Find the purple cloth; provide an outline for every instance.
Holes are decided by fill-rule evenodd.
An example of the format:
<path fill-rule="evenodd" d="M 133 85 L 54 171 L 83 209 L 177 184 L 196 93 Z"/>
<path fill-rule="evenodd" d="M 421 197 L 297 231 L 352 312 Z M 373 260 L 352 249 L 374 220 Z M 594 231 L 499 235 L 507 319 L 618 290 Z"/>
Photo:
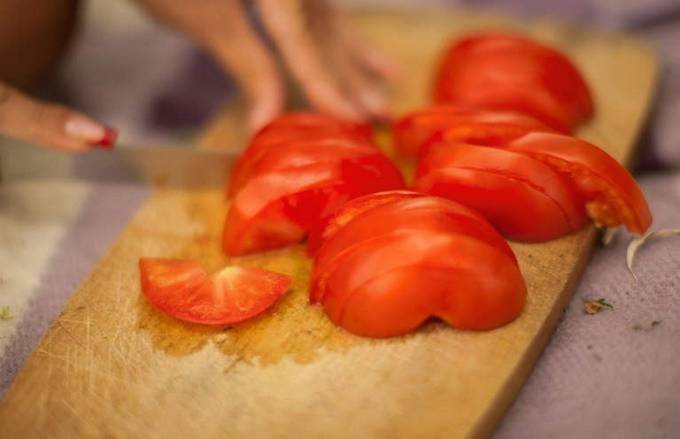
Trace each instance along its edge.
<path fill-rule="evenodd" d="M 634 266 L 639 282 L 633 280 L 625 265 L 627 241 L 620 237 L 614 245 L 596 251 L 560 324 L 530 378 L 504 419 L 496 435 L 497 439 L 522 438 L 672 438 L 680 433 L 680 237 L 653 241 L 639 251 Z M 680 176 L 659 175 L 641 178 L 641 183 L 655 216 L 654 228 L 677 227 L 680 202 Z M 595 315 L 584 314 L 583 299 L 605 298 L 615 309 Z"/>
<path fill-rule="evenodd" d="M 18 325 L 16 332 L 0 358 L 0 399 L 4 395 L 24 361 L 31 353 L 50 324 L 64 307 L 71 295 L 124 228 L 149 194 L 149 189 L 139 186 L 109 183 L 98 183 L 93 188 L 82 208 L 79 217 L 59 244 L 48 265 L 49 269 L 42 276 L 38 290 L 33 294 L 33 299 Z"/>

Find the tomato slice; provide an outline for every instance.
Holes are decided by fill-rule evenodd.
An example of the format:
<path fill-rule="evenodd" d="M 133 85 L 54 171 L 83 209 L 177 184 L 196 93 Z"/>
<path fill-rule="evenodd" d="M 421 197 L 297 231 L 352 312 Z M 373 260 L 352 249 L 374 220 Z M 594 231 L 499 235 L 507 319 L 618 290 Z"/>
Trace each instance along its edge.
<path fill-rule="evenodd" d="M 515 139 L 529 132 L 536 131 L 549 132 L 553 130 L 533 117 L 520 113 L 508 111 L 475 110 L 457 106 L 438 106 L 410 113 L 396 121 L 393 125 L 393 135 L 395 146 L 400 153 L 406 155 L 419 155 L 426 154 L 428 149 L 434 144 L 445 142 L 451 143 L 459 142 L 490 146 L 503 146 Z"/>
<path fill-rule="evenodd" d="M 440 63 L 433 95 L 435 104 L 455 104 L 473 108 L 516 111 L 530 115 L 559 131 L 568 132 L 593 115 L 593 104 L 591 94 L 583 77 L 567 57 L 553 49 L 524 37 L 506 34 L 489 33 L 474 35 L 453 42 L 445 52 Z"/>
<path fill-rule="evenodd" d="M 403 225 L 396 227 L 391 231 L 382 231 L 371 235 L 368 231 L 360 234 L 353 242 L 350 236 L 340 236 L 336 239 L 329 240 L 321 249 L 315 259 L 315 272 L 319 277 L 313 276 L 310 285 L 310 302 L 317 303 L 322 299 L 325 293 L 325 284 L 328 273 L 332 272 L 337 265 L 342 263 L 344 257 L 353 252 L 356 248 L 370 244 L 386 235 L 392 235 L 397 232 L 417 235 L 424 232 L 439 231 L 463 234 L 493 246 L 512 259 L 516 258 L 503 238 L 486 221 L 480 222 L 469 217 L 459 216 L 451 212 L 441 212 L 429 210 L 424 211 L 412 212 L 402 217 Z M 353 230 L 363 226 L 368 221 L 359 221 Z M 385 219 L 379 217 L 375 219 Z"/>
<path fill-rule="evenodd" d="M 252 168 L 271 150 L 288 143 L 293 142 L 297 143 L 303 140 L 343 139 L 363 145 L 371 144 L 372 134 L 372 128 L 366 124 L 360 124 L 339 120 L 313 113 L 291 113 L 280 116 L 264 127 L 253 137 L 245 151 L 236 162 L 230 174 L 227 193 L 231 198 L 243 187 L 253 172 Z"/>
<path fill-rule="evenodd" d="M 210 276 L 200 265 L 193 261 L 157 258 L 140 258 L 139 263 L 142 291 L 152 305 L 160 311 L 180 320 L 207 325 L 230 325 L 238 323 L 260 314 L 270 307 L 290 288 L 291 278 L 285 275 L 252 267 L 229 266 Z"/>
<path fill-rule="evenodd" d="M 266 173 L 297 168 L 313 164 L 335 162 L 356 157 L 375 154 L 376 150 L 374 146 L 365 142 L 360 143 L 354 140 L 339 138 L 323 138 L 318 139 L 294 141 L 278 144 L 257 160 L 252 161 L 249 178 Z"/>
<path fill-rule="evenodd" d="M 343 257 L 359 246 L 365 245 L 369 241 L 378 240 L 384 235 L 396 233 L 420 234 L 435 231 L 442 231 L 467 235 L 493 246 L 514 260 L 514 255 L 506 242 L 481 215 L 461 205 L 442 198 L 422 196 L 418 197 L 396 199 L 373 207 L 357 215 L 340 228 L 323 243 L 314 260 L 315 269 L 310 282 L 310 302 L 315 303 L 321 300 L 325 292 L 325 279 L 333 270 L 336 265 L 342 263 Z M 381 201 L 381 197 L 376 196 L 376 202 Z M 343 215 L 344 209 L 339 216 Z"/>
<path fill-rule="evenodd" d="M 346 224 L 358 215 L 375 207 L 398 200 L 424 196 L 424 194 L 411 191 L 401 190 L 395 190 L 368 194 L 351 200 L 346 203 L 332 216 L 323 218 L 318 227 L 311 231 L 308 241 L 307 249 L 309 255 L 314 255 L 321 246 Z"/>
<path fill-rule="evenodd" d="M 568 182 L 548 166 L 539 161 L 523 155 L 505 150 L 461 144 L 443 146 L 431 152 L 421 161 L 414 184 L 414 189 L 456 201 L 480 212 L 507 237 L 521 241 L 540 242 L 560 237 L 584 226 L 586 219 L 582 201 Z"/>
<path fill-rule="evenodd" d="M 563 135 L 539 133 L 531 133 L 510 144 L 510 150 L 527 155 L 548 165 L 571 181 L 585 201 L 585 208 L 588 214 L 597 224 L 612 227 L 623 224 L 631 233 L 642 234 L 651 226 L 652 216 L 644 195 L 632 175 L 612 157 L 600 148 L 582 140 Z"/>
<path fill-rule="evenodd" d="M 226 220 L 223 237 L 223 248 L 228 255 L 241 255 L 275 248 L 299 242 L 312 230 L 318 229 L 324 218 L 330 217 L 340 207 L 350 199 L 369 193 L 404 187 L 404 183 L 400 173 L 388 159 L 376 150 L 374 154 L 332 163 L 323 163 L 267 174 L 253 178 L 235 197 Z"/>
<path fill-rule="evenodd" d="M 515 261 L 495 248 L 468 236 L 441 232 L 424 231 L 416 234 L 385 235 L 351 251 L 328 278 L 328 291 L 323 298 L 324 307 L 332 321 L 359 336 L 386 337 L 400 335 L 414 329 L 430 316 L 437 316 L 462 329 L 491 329 L 505 324 L 518 316 L 524 304 L 526 288 Z"/>

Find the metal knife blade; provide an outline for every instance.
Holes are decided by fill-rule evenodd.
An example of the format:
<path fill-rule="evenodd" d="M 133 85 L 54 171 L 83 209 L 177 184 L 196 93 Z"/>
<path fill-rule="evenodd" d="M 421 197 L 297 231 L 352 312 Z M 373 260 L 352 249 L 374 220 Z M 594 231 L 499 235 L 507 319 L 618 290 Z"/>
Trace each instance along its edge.
<path fill-rule="evenodd" d="M 237 153 L 202 149 L 190 146 L 151 146 L 117 145 L 114 149 L 104 150 L 100 149 L 81 154 L 66 153 L 17 142 L 0 144 L 0 178 L 4 181 L 35 179 L 74 179 L 79 180 L 148 183 L 153 185 L 206 188 L 221 187 L 233 162 L 237 158 Z"/>

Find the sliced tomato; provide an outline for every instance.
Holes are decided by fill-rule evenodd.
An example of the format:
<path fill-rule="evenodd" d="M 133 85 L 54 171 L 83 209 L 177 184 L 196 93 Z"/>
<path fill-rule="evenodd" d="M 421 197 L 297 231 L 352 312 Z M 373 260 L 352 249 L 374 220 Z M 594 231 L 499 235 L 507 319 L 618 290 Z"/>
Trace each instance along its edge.
<path fill-rule="evenodd" d="M 353 248 L 379 238 L 384 235 L 399 232 L 418 234 L 433 231 L 443 231 L 467 235 L 493 246 L 514 260 L 514 255 L 506 242 L 482 216 L 466 207 L 442 198 L 421 195 L 420 197 L 398 199 L 378 205 L 357 215 L 342 226 L 324 242 L 315 258 L 315 273 L 323 276 L 332 271 L 332 267 L 342 262 L 342 256 L 354 250 Z M 311 277 L 310 300 L 313 304 L 320 301 L 324 293 L 324 278 Z"/>
<path fill-rule="evenodd" d="M 309 236 L 307 248 L 308 254 L 314 255 L 322 244 L 334 235 L 341 228 L 355 217 L 360 214 L 377 206 L 398 200 L 424 196 L 424 194 L 411 191 L 399 190 L 389 191 L 373 193 L 353 199 L 344 204 L 335 214 L 323 218 L 318 227 L 311 231 Z"/>
<path fill-rule="evenodd" d="M 388 159 L 376 150 L 374 154 L 332 163 L 324 163 L 265 174 L 251 179 L 233 200 L 225 224 L 223 239 L 223 248 L 228 255 L 241 255 L 275 248 L 299 242 L 312 230 L 318 229 L 323 219 L 332 215 L 338 208 L 351 199 L 372 192 L 402 188 L 404 183 L 400 173 Z"/>
<path fill-rule="evenodd" d="M 355 249 L 344 257 L 342 263 L 337 265 L 327 280 L 327 292 L 323 298 L 324 309 L 335 323 L 358 335 L 374 337 L 387 337 L 403 334 L 414 329 L 430 316 L 438 316 L 462 329 L 491 329 L 507 323 L 519 315 L 525 299 L 526 289 L 516 262 L 495 248 L 468 236 L 444 232 L 424 231 L 417 233 L 396 232 L 392 235 L 384 235 Z M 470 304 L 478 305 L 478 309 L 470 309 Z M 456 310 L 458 304 L 463 306 Z"/>
<path fill-rule="evenodd" d="M 472 108 L 516 111 L 535 117 L 558 131 L 568 132 L 593 115 L 593 104 L 590 92 L 585 81 L 577 69 L 568 58 L 556 50 L 522 36 L 494 33 L 485 33 L 471 36 L 452 42 L 442 57 L 434 87 L 434 102 L 438 104 L 455 104 Z"/>
<path fill-rule="evenodd" d="M 238 323 L 260 314 L 273 305 L 290 288 L 291 278 L 285 275 L 252 267 L 229 266 L 211 276 L 196 262 L 183 260 L 155 258 L 141 258 L 139 263 L 142 291 L 152 305 L 160 311 L 180 320 L 208 325 L 230 325 Z"/>
<path fill-rule="evenodd" d="M 543 123 L 532 117 L 521 113 L 506 111 L 477 110 L 456 106 L 438 106 L 425 109 L 408 114 L 396 121 L 393 125 L 393 135 L 395 146 L 400 153 L 406 155 L 418 155 L 425 154 L 431 145 L 443 142 L 459 142 L 490 146 L 503 146 L 515 139 L 529 132 L 536 131 L 549 132 L 553 130 Z"/>
<path fill-rule="evenodd" d="M 343 160 L 367 155 L 376 154 L 375 146 L 368 143 L 340 138 L 321 138 L 312 140 L 305 139 L 278 144 L 265 154 L 251 163 L 249 178 L 266 173 L 283 170 L 288 170 L 314 164 L 337 162 Z"/>
<path fill-rule="evenodd" d="M 231 198 L 243 187 L 252 174 L 253 169 L 269 151 L 283 145 L 294 142 L 329 139 L 342 139 L 364 145 L 371 145 L 372 131 L 371 125 L 348 122 L 313 113 L 290 113 L 281 116 L 274 120 L 264 127 L 253 137 L 245 151 L 237 161 L 231 171 L 228 186 L 228 194 Z"/>
<path fill-rule="evenodd" d="M 512 142 L 508 148 L 512 151 L 527 155 L 548 165 L 571 181 L 585 201 L 585 208 L 588 214 L 597 224 L 612 227 L 623 224 L 632 233 L 642 234 L 651 226 L 652 216 L 644 195 L 632 175 L 612 157 L 604 151 L 593 144 L 568 136 L 554 134 L 532 133 Z"/>
<path fill-rule="evenodd" d="M 542 162 L 511 151 L 461 144 L 445 145 L 432 151 L 421 161 L 414 184 L 414 189 L 456 201 L 480 212 L 507 237 L 521 241 L 540 242 L 560 237 L 584 226 L 586 219 L 582 201 L 569 182 Z"/>

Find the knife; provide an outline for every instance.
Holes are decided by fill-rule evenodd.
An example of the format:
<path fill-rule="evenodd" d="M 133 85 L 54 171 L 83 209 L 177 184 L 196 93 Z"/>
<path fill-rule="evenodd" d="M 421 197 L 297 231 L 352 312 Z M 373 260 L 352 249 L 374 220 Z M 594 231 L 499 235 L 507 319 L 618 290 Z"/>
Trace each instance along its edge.
<path fill-rule="evenodd" d="M 222 187 L 229 171 L 238 154 L 233 152 L 199 149 L 192 146 L 145 146 L 125 144 L 118 144 L 112 149 L 98 149 L 85 153 L 67 153 L 18 142 L 0 142 L 0 179 L 5 182 L 9 181 L 47 179 L 69 179 L 105 182 L 126 182 L 151 184 L 155 186 L 165 186 L 195 188 L 209 188 Z"/>

